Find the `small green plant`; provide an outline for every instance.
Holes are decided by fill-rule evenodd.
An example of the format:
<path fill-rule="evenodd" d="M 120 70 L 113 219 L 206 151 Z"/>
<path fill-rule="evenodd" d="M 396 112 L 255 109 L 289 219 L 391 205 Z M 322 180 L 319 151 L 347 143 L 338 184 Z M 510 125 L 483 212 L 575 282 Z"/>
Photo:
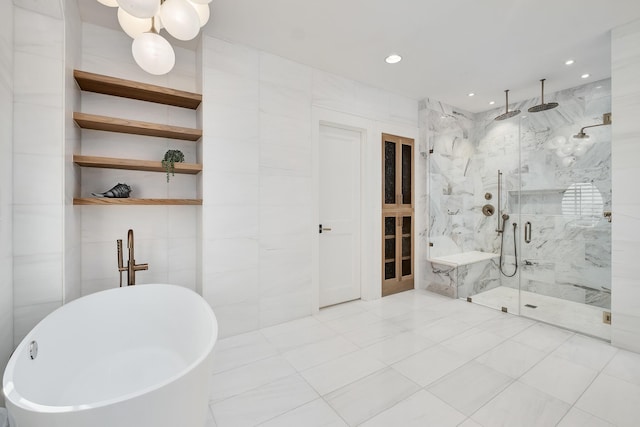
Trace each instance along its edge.
<path fill-rule="evenodd" d="M 170 174 L 175 175 L 174 171 L 175 163 L 179 163 L 184 162 L 185 158 L 183 153 L 179 150 L 168 150 L 165 154 L 163 159 L 161 163 L 163 167 L 167 173 L 167 183 L 170 179 Z"/>

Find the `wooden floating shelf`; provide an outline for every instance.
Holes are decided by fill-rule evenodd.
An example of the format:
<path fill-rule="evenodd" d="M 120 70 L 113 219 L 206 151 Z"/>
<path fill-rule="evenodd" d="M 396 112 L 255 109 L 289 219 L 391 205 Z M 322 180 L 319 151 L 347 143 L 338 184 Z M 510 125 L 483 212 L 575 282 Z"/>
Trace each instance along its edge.
<path fill-rule="evenodd" d="M 125 198 L 74 198 L 73 204 L 76 205 L 202 205 L 202 199 L 159 199 L 155 198 L 147 199 Z"/>
<path fill-rule="evenodd" d="M 74 112 L 73 116 L 74 120 L 81 128 L 88 129 L 114 132 L 177 139 L 191 141 L 198 141 L 202 136 L 202 129 L 189 128 L 138 121 L 103 116 L 78 112 Z"/>
<path fill-rule="evenodd" d="M 157 172 L 166 172 L 160 161 L 135 160 L 129 159 L 114 158 L 90 156 L 74 155 L 74 163 L 80 166 L 99 168 L 121 169 L 128 170 L 148 171 Z M 175 163 L 174 172 L 180 174 L 199 174 L 202 170 L 202 165 L 189 163 Z"/>
<path fill-rule="evenodd" d="M 81 89 L 87 91 L 145 101 L 192 109 L 197 109 L 202 100 L 202 95 L 195 93 L 177 90 L 160 86 L 92 73 L 78 70 L 74 70 L 74 77 Z"/>

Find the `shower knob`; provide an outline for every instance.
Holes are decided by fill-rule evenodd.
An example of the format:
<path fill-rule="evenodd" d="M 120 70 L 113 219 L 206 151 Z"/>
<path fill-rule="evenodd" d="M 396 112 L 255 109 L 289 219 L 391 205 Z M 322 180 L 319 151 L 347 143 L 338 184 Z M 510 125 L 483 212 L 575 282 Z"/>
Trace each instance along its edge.
<path fill-rule="evenodd" d="M 493 205 L 489 204 L 487 204 L 482 207 L 482 211 L 484 215 L 488 217 L 493 215 L 495 213 L 495 209 Z"/>

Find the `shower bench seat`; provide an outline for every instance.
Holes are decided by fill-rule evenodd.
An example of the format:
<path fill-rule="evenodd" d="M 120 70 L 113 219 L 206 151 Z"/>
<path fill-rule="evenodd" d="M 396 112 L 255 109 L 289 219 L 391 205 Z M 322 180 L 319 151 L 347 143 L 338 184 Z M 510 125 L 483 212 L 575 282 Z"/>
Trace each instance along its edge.
<path fill-rule="evenodd" d="M 499 286 L 500 280 L 498 265 L 499 254 L 477 251 L 469 251 L 451 255 L 430 257 L 426 260 L 431 263 L 431 267 L 427 272 L 427 289 L 434 292 L 454 298 L 464 298 L 495 287 Z"/>

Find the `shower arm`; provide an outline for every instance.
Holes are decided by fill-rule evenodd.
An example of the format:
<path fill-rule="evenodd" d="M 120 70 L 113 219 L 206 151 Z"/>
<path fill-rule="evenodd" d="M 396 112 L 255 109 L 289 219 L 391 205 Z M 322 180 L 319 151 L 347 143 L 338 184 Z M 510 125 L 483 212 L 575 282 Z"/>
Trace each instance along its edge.
<path fill-rule="evenodd" d="M 608 125 L 611 123 L 603 123 L 601 124 L 592 125 L 586 126 L 581 128 L 580 133 L 580 134 L 584 133 L 584 130 L 588 128 L 590 128 L 602 126 Z"/>
<path fill-rule="evenodd" d="M 611 125 L 612 122 L 611 113 L 607 113 L 603 114 L 603 123 L 599 124 L 591 125 L 583 127 L 581 129 L 579 134 L 584 134 L 584 130 L 588 128 L 598 127 L 600 126 Z"/>

